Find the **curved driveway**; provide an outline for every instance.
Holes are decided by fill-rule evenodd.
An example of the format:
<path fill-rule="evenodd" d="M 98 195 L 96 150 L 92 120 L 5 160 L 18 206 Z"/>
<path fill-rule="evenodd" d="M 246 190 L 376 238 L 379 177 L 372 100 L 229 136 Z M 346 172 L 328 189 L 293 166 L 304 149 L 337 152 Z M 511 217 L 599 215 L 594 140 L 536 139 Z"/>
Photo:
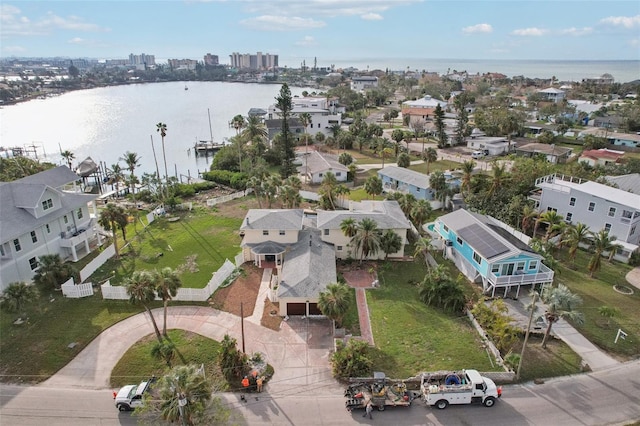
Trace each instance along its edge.
<path fill-rule="evenodd" d="M 293 389 L 313 384 L 320 384 L 330 394 L 336 392 L 333 388 L 338 386 L 331 374 L 328 359 L 328 350 L 332 340 L 326 321 L 310 319 L 294 319 L 282 323 L 280 331 L 270 330 L 245 319 L 244 324 L 245 345 L 247 353 L 260 352 L 264 353 L 268 362 L 274 367 L 276 373 L 267 386 L 270 393 L 288 393 Z M 129 348 L 140 339 L 154 332 L 148 314 L 142 313 L 126 319 L 110 327 L 99 335 L 68 364 L 40 386 L 62 388 L 66 387 L 100 389 L 108 388 L 112 369 Z M 241 348 L 241 324 L 240 317 L 207 307 L 183 306 L 170 307 L 166 325 L 170 329 L 177 328 L 193 332 L 220 341 L 226 333 L 237 339 L 239 348 Z M 157 309 L 152 311 L 158 324 L 162 324 L 163 310 Z"/>

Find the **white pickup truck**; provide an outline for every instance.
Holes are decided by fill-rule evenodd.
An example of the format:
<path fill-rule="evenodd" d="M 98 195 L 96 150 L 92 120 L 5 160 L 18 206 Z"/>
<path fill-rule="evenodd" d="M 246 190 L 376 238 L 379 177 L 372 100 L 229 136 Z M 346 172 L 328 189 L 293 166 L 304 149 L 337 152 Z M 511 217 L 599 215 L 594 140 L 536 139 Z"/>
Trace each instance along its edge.
<path fill-rule="evenodd" d="M 121 388 L 114 397 L 116 407 L 121 411 L 128 411 L 133 410 L 137 407 L 142 405 L 142 399 L 143 395 L 149 388 L 151 381 L 144 381 L 137 385 L 126 385 Z"/>
<path fill-rule="evenodd" d="M 421 386 L 422 398 L 426 405 L 444 409 L 450 404 L 463 404 L 480 403 L 487 407 L 492 407 L 502 394 L 502 388 L 496 386 L 492 380 L 486 377 L 481 376 L 479 372 L 475 370 L 468 369 L 460 372 L 448 372 L 426 373 L 422 374 Z"/>

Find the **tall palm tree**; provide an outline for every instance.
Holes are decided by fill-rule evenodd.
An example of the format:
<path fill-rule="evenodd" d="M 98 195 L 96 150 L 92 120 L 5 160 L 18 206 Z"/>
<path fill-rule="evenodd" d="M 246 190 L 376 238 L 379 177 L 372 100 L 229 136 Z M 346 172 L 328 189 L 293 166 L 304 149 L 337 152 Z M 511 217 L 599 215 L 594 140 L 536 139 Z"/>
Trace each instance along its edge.
<path fill-rule="evenodd" d="M 162 342 L 162 338 L 155 319 L 149 306 L 156 298 L 156 281 L 153 273 L 143 270 L 138 270 L 133 272 L 131 276 L 125 281 L 126 290 L 129 297 L 129 301 L 133 304 L 139 304 L 143 306 L 149 315 L 157 338 L 159 342 Z"/>
<path fill-rule="evenodd" d="M 531 227 L 532 223 L 536 223 L 539 216 L 539 212 L 529 204 L 524 204 L 522 212 L 521 229 L 523 233 L 528 235 L 528 231 Z M 535 236 L 535 233 L 532 235 Z"/>
<path fill-rule="evenodd" d="M 543 223 L 547 224 L 547 229 L 543 241 L 546 242 L 550 239 L 553 234 L 558 231 L 561 223 L 564 223 L 564 218 L 554 210 L 550 210 L 540 214 L 538 221 L 535 223 Z M 534 237 L 535 235 L 535 229 L 534 231 Z"/>
<path fill-rule="evenodd" d="M 130 173 L 130 183 L 131 187 L 130 189 L 132 195 L 135 195 L 135 174 L 134 174 L 136 167 L 140 166 L 140 158 L 137 153 L 128 151 L 126 151 L 123 157 L 119 159 L 125 162 L 126 166 Z"/>
<path fill-rule="evenodd" d="M 356 233 L 352 239 L 352 244 L 356 252 L 361 254 L 360 258 L 360 262 L 370 255 L 376 255 L 381 246 L 381 233 L 376 222 L 372 219 L 368 218 L 363 218 L 358 224 Z"/>
<path fill-rule="evenodd" d="M 437 160 L 437 152 L 435 148 L 430 147 L 425 150 L 423 150 L 422 155 L 423 159 L 426 163 L 427 164 L 427 168 L 426 173 L 429 174 L 430 166 L 430 164 L 436 162 Z"/>
<path fill-rule="evenodd" d="M 340 224 L 340 228 L 342 232 L 345 236 L 349 238 L 353 238 L 356 235 L 358 226 L 356 221 L 353 217 L 349 217 L 344 219 L 343 219 L 341 223 Z"/>
<path fill-rule="evenodd" d="M 119 163 L 115 163 L 117 164 L 112 164 L 108 171 L 112 184 L 115 183 L 116 198 L 119 193 L 119 182 L 123 181 L 124 177 L 123 170 Z"/>
<path fill-rule="evenodd" d="M 580 243 L 586 243 L 590 234 L 589 226 L 579 222 L 574 226 L 570 226 L 567 231 L 564 237 L 564 243 L 568 245 L 568 256 L 572 264 L 575 265 L 575 260 Z"/>
<path fill-rule="evenodd" d="M 68 168 L 73 170 L 72 167 L 72 161 L 75 157 L 75 154 L 72 152 L 68 150 L 64 150 L 66 151 L 61 152 L 61 156 L 67 161 Z"/>
<path fill-rule="evenodd" d="M 264 124 L 261 119 L 257 116 L 249 116 L 246 121 L 244 129 L 242 132 L 242 136 L 246 141 L 254 143 L 259 142 L 264 142 L 268 135 L 268 132 Z"/>
<path fill-rule="evenodd" d="M 126 225 L 128 221 L 128 216 L 124 208 L 113 203 L 109 203 L 101 210 L 98 222 L 105 230 L 112 231 L 114 242 L 114 246 L 116 259 L 119 258 L 119 251 L 117 239 L 117 230 L 121 229 L 123 236 L 126 242 Z"/>
<path fill-rule="evenodd" d="M 351 298 L 352 290 L 347 285 L 340 283 L 330 283 L 327 286 L 325 291 L 320 292 L 318 302 L 318 307 L 323 314 L 336 323 L 336 327 L 340 328 L 345 315 L 349 308 L 351 303 Z"/>
<path fill-rule="evenodd" d="M 551 286 L 547 286 L 542 290 L 541 299 L 546 306 L 544 315 L 547 325 L 541 346 L 546 349 L 546 344 L 552 328 L 553 324 L 557 322 L 561 318 L 568 318 L 580 325 L 584 320 L 583 314 L 575 310 L 583 301 L 578 295 L 573 294 L 566 286 L 560 284 L 555 287 Z"/>
<path fill-rule="evenodd" d="M 601 266 L 601 256 L 606 252 L 610 252 L 610 258 L 612 258 L 618 245 L 612 242 L 616 240 L 616 236 L 610 236 L 607 230 L 603 229 L 597 232 L 591 232 L 590 235 L 594 252 L 588 263 L 588 269 L 590 273 L 590 277 L 593 277 L 595 272 L 599 270 Z"/>
<path fill-rule="evenodd" d="M 420 199 L 414 204 L 411 210 L 409 215 L 417 229 L 421 228 L 431 214 L 432 210 L 430 203 L 424 199 Z"/>
<path fill-rule="evenodd" d="M 247 188 L 251 188 L 253 191 L 255 196 L 258 203 L 258 207 L 262 210 L 262 203 L 261 201 L 264 194 L 262 188 L 262 184 L 263 180 L 257 176 L 252 176 L 247 182 Z"/>
<path fill-rule="evenodd" d="M 444 208 L 446 201 L 448 193 L 448 186 L 446 182 L 446 178 L 443 172 L 439 171 L 435 171 L 429 175 L 429 186 L 435 193 L 435 198 L 441 202 Z"/>
<path fill-rule="evenodd" d="M 487 198 L 490 198 L 502 188 L 506 184 L 509 179 L 509 177 L 505 164 L 494 162 L 492 166 L 491 184 L 487 192 Z"/>
<path fill-rule="evenodd" d="M 463 173 L 461 181 L 460 190 L 463 195 L 465 194 L 465 189 L 468 194 L 471 189 L 472 174 L 474 170 L 476 163 L 472 160 L 464 161 L 462 165 L 462 173 Z"/>
<path fill-rule="evenodd" d="M 336 195 L 335 191 L 338 186 L 338 182 L 335 175 L 331 172 L 327 172 L 324 176 L 319 189 L 319 193 L 321 196 L 321 200 L 324 208 L 334 210 L 336 209 L 335 199 L 337 195 Z"/>
<path fill-rule="evenodd" d="M 410 218 L 410 213 L 413 207 L 417 201 L 416 197 L 410 193 L 403 193 L 401 197 L 398 200 L 401 209 L 407 218 Z"/>
<path fill-rule="evenodd" d="M 417 240 L 414 246 L 414 258 L 420 256 L 426 259 L 427 255 L 430 254 L 433 249 L 432 240 L 431 236 L 423 236 Z M 426 262 L 427 268 L 429 268 L 429 262 Z"/>
<path fill-rule="evenodd" d="M 162 142 L 162 147 L 164 163 L 165 173 L 165 180 L 167 187 L 167 197 L 168 195 L 168 173 L 166 157 L 165 144 L 165 139 L 167 132 L 167 125 L 164 123 L 160 122 L 156 124 L 156 130 L 160 133 Z"/>
<path fill-rule="evenodd" d="M 163 301 L 164 308 L 163 329 L 162 335 L 167 337 L 167 314 L 169 301 L 176 296 L 179 288 L 182 287 L 182 283 L 178 273 L 169 267 L 165 267 L 160 271 L 155 271 L 152 273 L 155 284 L 155 290 L 157 294 Z"/>
<path fill-rule="evenodd" d="M 400 235 L 399 235 L 391 229 L 387 229 L 381 236 L 380 241 L 380 246 L 381 250 L 385 253 L 385 260 L 387 259 L 389 254 L 395 253 L 399 251 L 402 247 L 402 239 Z"/>
<path fill-rule="evenodd" d="M 373 199 L 375 196 L 380 195 L 383 191 L 383 186 L 381 178 L 376 175 L 372 175 L 365 181 L 364 188 L 366 193 Z"/>
<path fill-rule="evenodd" d="M 160 398 L 152 398 L 146 403 L 159 405 L 158 409 L 163 420 L 170 423 L 176 423 L 184 425 L 207 424 L 207 409 L 213 396 L 213 385 L 199 369 L 197 365 L 182 365 L 174 367 L 155 385 Z M 148 410 L 152 413 L 157 410 Z"/>

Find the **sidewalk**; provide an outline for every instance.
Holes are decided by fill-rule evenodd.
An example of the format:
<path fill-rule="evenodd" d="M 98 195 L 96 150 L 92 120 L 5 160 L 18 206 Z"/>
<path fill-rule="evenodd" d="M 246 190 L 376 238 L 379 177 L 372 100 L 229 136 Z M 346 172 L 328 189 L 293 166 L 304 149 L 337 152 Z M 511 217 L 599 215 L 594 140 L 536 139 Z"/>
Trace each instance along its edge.
<path fill-rule="evenodd" d="M 639 289 L 640 289 L 640 266 L 638 266 L 633 269 L 627 273 L 625 277 L 627 281 L 628 282 L 635 287 Z"/>

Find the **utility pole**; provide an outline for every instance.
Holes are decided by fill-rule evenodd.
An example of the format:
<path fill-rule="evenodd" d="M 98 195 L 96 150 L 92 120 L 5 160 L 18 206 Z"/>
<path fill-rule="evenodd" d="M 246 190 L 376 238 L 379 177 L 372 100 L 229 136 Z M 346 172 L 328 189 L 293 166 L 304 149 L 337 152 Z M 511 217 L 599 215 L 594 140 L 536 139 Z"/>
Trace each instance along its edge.
<path fill-rule="evenodd" d="M 245 348 L 245 342 L 244 325 L 243 306 L 243 305 L 242 301 L 240 305 L 241 311 L 241 334 L 242 346 L 242 350 L 243 354 L 246 353 Z"/>
<path fill-rule="evenodd" d="M 520 376 L 520 373 L 523 361 L 524 354 L 529 336 L 532 322 L 536 307 L 535 305 L 536 301 L 537 293 L 533 290 L 533 297 L 531 307 L 531 311 L 526 331 L 524 340 L 516 373 L 516 380 L 519 380 Z"/>

